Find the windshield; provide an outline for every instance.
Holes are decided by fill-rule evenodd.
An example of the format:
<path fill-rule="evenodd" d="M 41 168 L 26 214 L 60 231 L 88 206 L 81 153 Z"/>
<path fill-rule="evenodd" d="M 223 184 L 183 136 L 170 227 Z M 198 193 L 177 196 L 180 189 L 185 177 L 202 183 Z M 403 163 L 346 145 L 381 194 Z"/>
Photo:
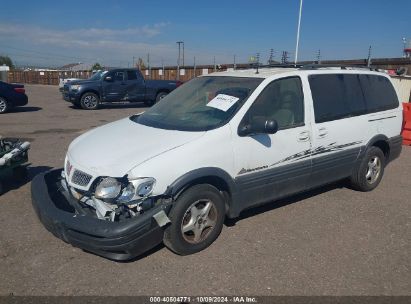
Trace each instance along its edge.
<path fill-rule="evenodd" d="M 88 79 L 90 80 L 101 80 L 102 78 L 108 71 L 99 71 L 97 72 Z"/>
<path fill-rule="evenodd" d="M 228 122 L 232 117 L 244 103 L 263 79 L 259 78 L 227 77 L 225 76 L 208 76 L 193 79 L 172 92 L 151 108 L 139 116 L 134 116 L 130 119 L 141 124 L 158 128 L 187 131 L 204 131 L 216 128 Z"/>

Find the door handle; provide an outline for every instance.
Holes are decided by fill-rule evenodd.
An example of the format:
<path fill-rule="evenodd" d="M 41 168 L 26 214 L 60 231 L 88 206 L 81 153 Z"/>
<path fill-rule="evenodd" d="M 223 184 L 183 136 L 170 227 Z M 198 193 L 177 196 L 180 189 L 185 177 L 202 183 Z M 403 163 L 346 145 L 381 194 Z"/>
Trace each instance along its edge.
<path fill-rule="evenodd" d="M 327 136 L 328 134 L 328 130 L 325 128 L 320 128 L 318 131 L 318 137 L 323 138 Z"/>
<path fill-rule="evenodd" d="M 298 136 L 298 141 L 300 141 L 304 142 L 309 140 L 310 138 L 310 136 L 309 131 L 305 131 L 301 132 Z"/>

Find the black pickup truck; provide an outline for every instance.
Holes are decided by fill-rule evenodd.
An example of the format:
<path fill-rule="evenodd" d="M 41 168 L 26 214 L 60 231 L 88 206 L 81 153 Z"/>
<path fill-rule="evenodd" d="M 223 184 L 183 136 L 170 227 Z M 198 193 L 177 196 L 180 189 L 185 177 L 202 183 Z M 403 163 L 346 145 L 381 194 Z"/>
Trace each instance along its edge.
<path fill-rule="evenodd" d="M 97 109 L 101 103 L 122 102 L 144 102 L 147 106 L 151 106 L 183 83 L 178 81 L 160 80 L 145 80 L 139 69 L 114 69 L 109 71 L 101 71 L 95 74 L 90 78 L 86 80 L 81 80 L 73 81 L 64 85 L 63 94 L 63 99 L 74 104 L 74 106 L 89 110 Z"/>

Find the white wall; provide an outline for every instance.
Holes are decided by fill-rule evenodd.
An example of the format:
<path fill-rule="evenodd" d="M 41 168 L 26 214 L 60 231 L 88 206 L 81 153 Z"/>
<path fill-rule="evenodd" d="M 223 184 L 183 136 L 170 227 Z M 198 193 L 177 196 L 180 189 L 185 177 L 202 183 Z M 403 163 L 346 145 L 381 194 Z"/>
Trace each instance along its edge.
<path fill-rule="evenodd" d="M 391 77 L 400 99 L 400 102 L 408 102 L 410 101 L 411 87 L 411 77 L 395 76 Z"/>

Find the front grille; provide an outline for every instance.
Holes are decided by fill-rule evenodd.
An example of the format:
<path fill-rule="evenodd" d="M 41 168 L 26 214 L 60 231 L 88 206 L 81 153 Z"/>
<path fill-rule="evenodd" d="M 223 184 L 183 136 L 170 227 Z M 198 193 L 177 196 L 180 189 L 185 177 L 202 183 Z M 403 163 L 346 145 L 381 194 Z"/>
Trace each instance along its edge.
<path fill-rule="evenodd" d="M 92 176 L 79 170 L 75 169 L 75 170 L 71 179 L 71 182 L 77 185 L 82 186 L 84 187 L 88 185 L 92 178 Z"/>

